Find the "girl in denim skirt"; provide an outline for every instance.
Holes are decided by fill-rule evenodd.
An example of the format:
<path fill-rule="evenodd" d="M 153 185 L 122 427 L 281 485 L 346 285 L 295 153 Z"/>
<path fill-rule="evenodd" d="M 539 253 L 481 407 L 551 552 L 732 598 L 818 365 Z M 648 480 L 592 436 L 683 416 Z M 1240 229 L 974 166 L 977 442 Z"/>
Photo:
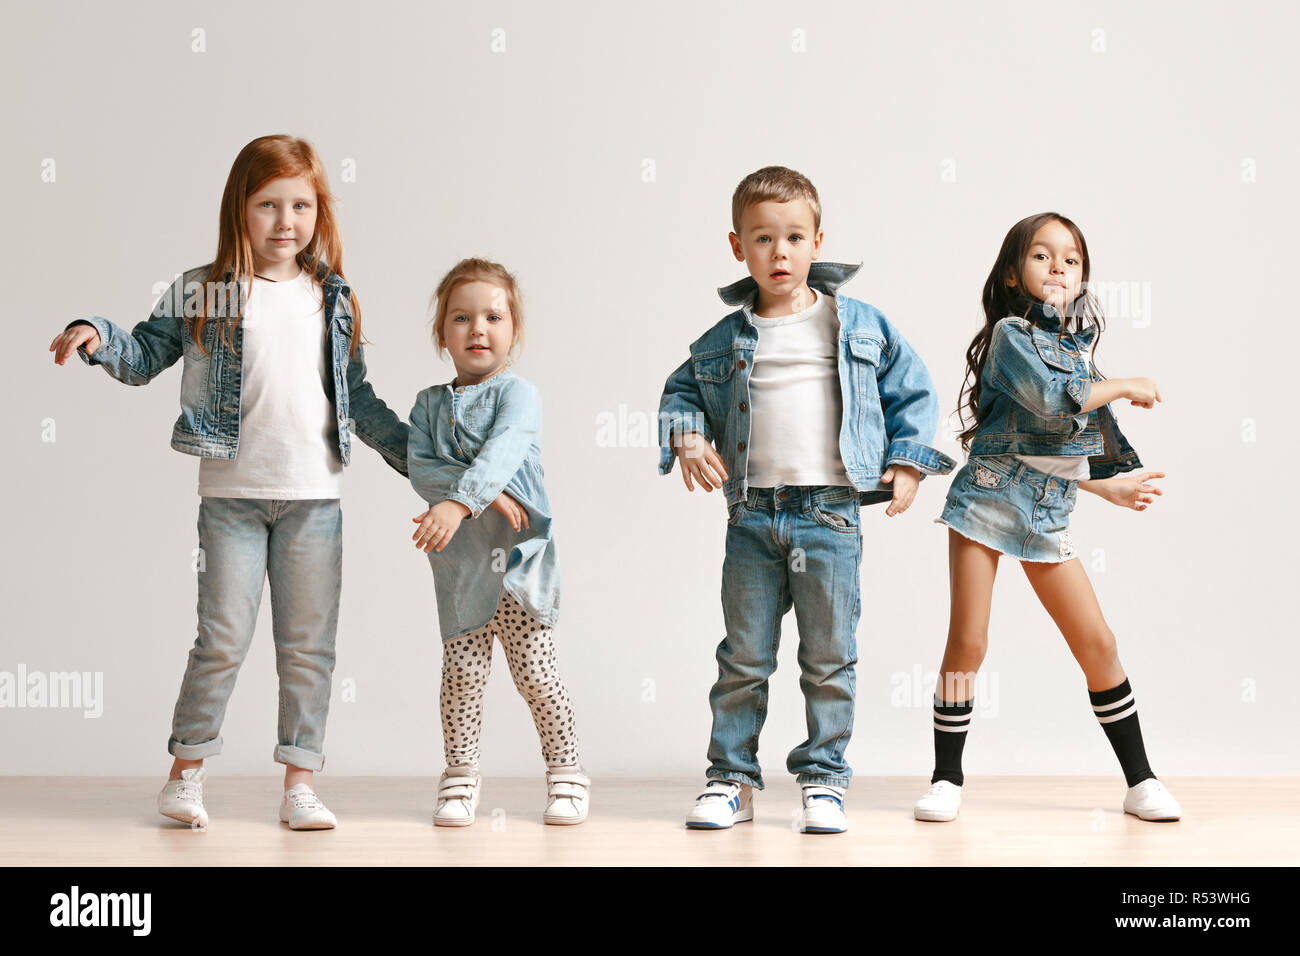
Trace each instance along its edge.
<path fill-rule="evenodd" d="M 539 445 L 540 411 L 536 388 L 511 370 L 512 356 L 522 341 L 523 306 L 515 278 L 496 262 L 466 258 L 441 280 L 435 293 L 434 341 L 449 354 L 457 372 L 454 381 L 421 391 L 411 412 L 408 454 L 412 486 L 431 507 L 413 519 L 418 525 L 412 539 L 428 556 L 434 579 L 443 649 L 440 703 L 447 768 L 440 778 L 433 821 L 438 826 L 468 826 L 474 822 L 480 787 L 479 754 L 483 694 L 490 671 L 494 640 L 501 642 L 515 686 L 530 707 L 547 768 L 546 824 L 580 824 L 588 815 L 590 780 L 580 767 L 572 704 L 558 673 L 552 632 L 559 610 L 559 574 L 549 501 L 544 487 Z"/>
<path fill-rule="evenodd" d="M 1115 477 L 1142 465 L 1118 428 L 1109 403 L 1126 398 L 1135 407 L 1151 409 L 1161 398 L 1155 383 L 1146 378 L 1104 379 L 1091 361 L 1103 324 L 1095 298 L 1085 291 L 1091 270 L 1084 238 L 1075 223 L 1053 212 L 1017 222 L 1007 235 L 983 291 L 985 323 L 967 350 L 967 377 L 960 414 L 968 426 L 960 437 L 969 459 L 952 480 L 939 523 L 949 526 L 950 628 L 934 703 L 935 767 L 930 787 L 913 811 L 917 820 L 949 821 L 959 812 L 963 780 L 961 754 L 973 711 L 973 683 L 986 652 L 993 581 L 1001 554 L 1018 559 L 1038 597 L 1061 631 L 1085 676 L 1092 707 L 1121 764 L 1128 787 L 1123 810 L 1145 820 L 1177 820 L 1181 809 L 1148 765 L 1133 694 L 1091 585 L 1070 537 L 1069 520 L 1080 487 L 1122 507 L 1143 511 L 1162 491 L 1147 482 L 1164 474 L 1150 471 L 1133 477 Z"/>
<path fill-rule="evenodd" d="M 264 581 L 269 580 L 280 699 L 276 760 L 286 766 L 280 819 L 294 829 L 331 829 L 337 820 L 311 789 L 312 773 L 324 767 L 323 740 L 330 696 L 341 582 L 341 489 L 353 432 L 405 476 L 407 425 L 376 396 L 366 379 L 359 304 L 343 276 L 341 243 L 325 170 L 310 143 L 278 134 L 246 144 L 232 166 L 222 199 L 216 260 L 181 275 L 156 305 L 151 317 L 128 332 L 100 317 L 73 322 L 50 346 L 59 365 L 75 352 L 125 384 L 142 385 L 182 358 L 181 415 L 173 429 L 172 448 L 199 457 L 198 634 L 182 681 L 168 746 L 175 763 L 157 804 L 163 816 L 205 827 L 209 818 L 203 802 L 204 760 L 221 752 L 220 726 L 255 627 Z"/>

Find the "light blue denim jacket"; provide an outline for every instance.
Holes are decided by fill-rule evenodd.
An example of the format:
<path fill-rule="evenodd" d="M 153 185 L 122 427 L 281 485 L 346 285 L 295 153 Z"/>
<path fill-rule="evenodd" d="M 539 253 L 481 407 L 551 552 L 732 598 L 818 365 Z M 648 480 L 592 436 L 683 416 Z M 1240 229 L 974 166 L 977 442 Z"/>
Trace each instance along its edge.
<path fill-rule="evenodd" d="M 814 261 L 806 281 L 810 287 L 835 297 L 840 326 L 838 370 L 843 402 L 839 447 L 845 469 L 862 505 L 891 501 L 893 488 L 878 479 L 893 464 L 911 465 L 924 475 L 950 473 L 956 461 L 930 445 L 938 426 L 938 401 L 932 380 L 921 358 L 876 308 L 840 294 L 836 290 L 862 266 Z M 729 477 L 722 485 L 728 508 L 747 497 L 747 462 L 750 431 L 749 382 L 759 332 L 751 317 L 758 289 L 754 278 L 748 276 L 717 291 L 727 305 L 742 305 L 690 345 L 690 357 L 669 376 L 661 398 L 659 414 L 660 474 L 671 473 L 675 457 L 669 440 L 682 431 L 699 431 L 706 440 L 715 442 Z"/>
<path fill-rule="evenodd" d="M 1062 331 L 1059 315 L 1037 304 L 1029 311 L 1033 321 L 1013 315 L 1002 319 L 994 326 L 981 379 L 981 410 L 988 409 L 971 440 L 970 455 L 989 456 L 1013 453 L 1029 455 L 1085 455 L 1089 457 L 1090 479 L 1100 479 L 1142 467 L 1140 460 L 1119 429 L 1109 404 L 1085 413 L 1080 410 L 1088 400 L 1093 382 L 1105 380 L 1080 352 L 1096 339 L 1095 324 L 1073 332 Z"/>
<path fill-rule="evenodd" d="M 457 387 L 449 383 L 424 389 L 417 397 L 410 416 L 408 458 L 412 487 L 431 506 L 450 499 L 461 503 L 471 511 L 443 551 L 430 550 L 428 557 L 434 576 L 440 628 L 443 641 L 477 630 L 492 619 L 504 588 L 542 623 L 552 627 L 558 619 L 560 580 L 550 505 L 544 486 L 540 452 L 540 405 L 536 388 L 508 368 L 477 384 Z M 489 506 L 504 491 L 516 500 L 528 515 L 529 527 L 516 533 L 504 515 Z"/>
<path fill-rule="evenodd" d="M 238 322 L 232 334 L 233 350 L 218 333 L 219 322 L 210 319 L 203 327 L 203 352 L 195 343 L 186 317 L 197 315 L 209 266 L 199 266 L 180 275 L 155 306 L 150 318 L 137 324 L 129 334 L 106 318 L 96 317 L 69 322 L 93 326 L 101 341 L 94 355 L 88 357 L 83 346 L 77 352 L 87 364 L 102 366 L 108 374 L 127 385 L 143 385 L 184 357 L 180 395 L 181 413 L 173 429 L 171 448 L 198 457 L 232 459 L 238 454 L 241 404 L 243 324 Z M 353 328 L 349 288 L 339 276 L 321 267 L 319 273 L 328 323 L 340 456 L 344 465 L 350 464 L 350 436 L 353 431 L 399 473 L 406 475 L 407 425 L 375 394 L 366 377 L 363 347 L 358 343 L 355 354 L 348 356 Z M 230 295 L 225 302 L 233 307 L 236 298 Z"/>

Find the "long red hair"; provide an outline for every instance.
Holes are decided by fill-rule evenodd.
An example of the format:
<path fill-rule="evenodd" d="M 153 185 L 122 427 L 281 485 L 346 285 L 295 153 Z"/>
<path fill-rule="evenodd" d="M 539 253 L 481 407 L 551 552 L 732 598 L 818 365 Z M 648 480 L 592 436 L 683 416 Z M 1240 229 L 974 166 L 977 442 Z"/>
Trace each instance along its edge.
<path fill-rule="evenodd" d="M 305 177 L 311 184 L 317 196 L 317 215 L 313 237 L 296 258 L 299 265 L 319 283 L 332 272 L 345 280 L 342 261 L 342 244 L 327 176 L 315 149 L 305 139 L 280 134 L 260 137 L 244 146 L 232 165 L 221 201 L 217 252 L 205 282 L 205 290 L 219 283 L 229 290 L 239 290 L 245 282 L 251 284 L 254 274 L 254 262 L 246 221 L 247 200 L 268 182 L 280 178 Z M 208 298 L 205 294 L 192 328 L 193 338 L 200 348 L 203 325 L 211 317 L 222 322 L 221 331 L 224 339 L 243 316 L 243 301 L 237 301 L 223 316 L 208 316 Z M 354 354 L 361 337 L 361 311 L 355 292 L 350 292 L 353 321 L 350 354 Z M 226 300 L 242 298 L 235 294 Z"/>

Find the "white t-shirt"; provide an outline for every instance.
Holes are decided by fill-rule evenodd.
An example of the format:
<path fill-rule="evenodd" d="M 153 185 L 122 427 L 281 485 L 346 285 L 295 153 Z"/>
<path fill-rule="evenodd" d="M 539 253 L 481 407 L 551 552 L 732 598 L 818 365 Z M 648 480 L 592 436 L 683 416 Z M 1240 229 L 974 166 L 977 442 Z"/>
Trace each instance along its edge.
<path fill-rule="evenodd" d="M 772 487 L 778 485 L 851 485 L 838 449 L 842 417 L 842 398 L 838 367 L 840 326 L 833 297 L 811 290 L 816 298 L 810 308 L 791 315 L 769 318 L 751 316 L 760 333 L 749 383 L 750 429 L 747 481 L 753 487 Z"/>
<path fill-rule="evenodd" d="M 277 282 L 254 278 L 242 320 L 243 334 L 239 443 L 236 459 L 201 459 L 198 492 L 203 496 L 295 500 L 341 498 L 343 472 L 332 392 L 332 362 L 327 360 L 326 326 L 321 291 L 304 270 L 294 279 Z"/>
<path fill-rule="evenodd" d="M 1087 455 L 1055 456 L 1018 455 L 1014 456 L 1022 462 L 1039 471 L 1069 480 L 1087 480 L 1090 476 L 1090 468 Z M 1091 362 L 1091 346 L 1080 348 L 1080 355 L 1085 362 Z"/>

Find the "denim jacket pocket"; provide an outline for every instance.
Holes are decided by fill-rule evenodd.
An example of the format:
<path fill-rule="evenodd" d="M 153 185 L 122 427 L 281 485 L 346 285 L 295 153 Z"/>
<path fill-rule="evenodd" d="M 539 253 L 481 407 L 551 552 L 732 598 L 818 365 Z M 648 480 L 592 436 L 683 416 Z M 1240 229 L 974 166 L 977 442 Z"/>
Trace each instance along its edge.
<path fill-rule="evenodd" d="M 692 369 L 706 407 L 705 411 L 722 427 L 722 423 L 726 421 L 729 408 L 733 374 L 741 360 L 739 351 L 728 348 L 722 351 L 693 357 Z"/>
<path fill-rule="evenodd" d="M 1059 346 L 1055 337 L 1047 334 L 1035 328 L 1032 335 L 1034 346 L 1043 362 L 1054 369 L 1067 373 L 1074 373 L 1076 369 L 1073 356 Z"/>
<path fill-rule="evenodd" d="M 882 341 L 874 337 L 854 337 L 847 340 L 848 349 L 853 359 L 852 364 L 856 381 L 855 388 L 859 397 L 867 401 L 879 404 L 879 393 L 878 370 L 881 361 Z"/>

